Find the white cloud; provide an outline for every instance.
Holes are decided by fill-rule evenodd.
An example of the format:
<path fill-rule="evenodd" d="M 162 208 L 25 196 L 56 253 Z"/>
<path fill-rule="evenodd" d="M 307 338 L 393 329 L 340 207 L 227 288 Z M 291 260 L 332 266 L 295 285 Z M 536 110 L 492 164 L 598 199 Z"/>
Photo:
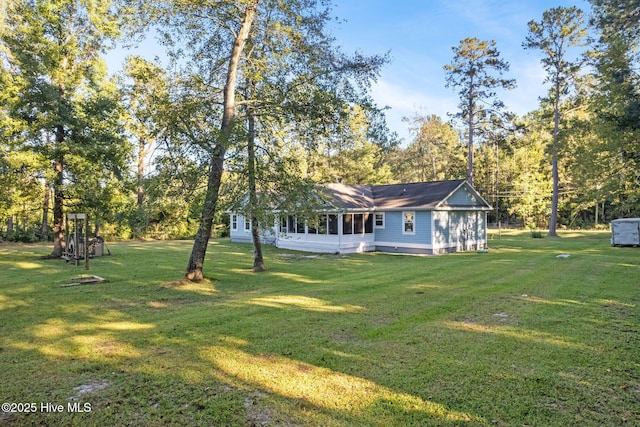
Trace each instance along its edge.
<path fill-rule="evenodd" d="M 404 139 L 405 143 L 410 140 L 410 134 L 408 128 L 408 124 L 402 121 L 403 117 L 412 117 L 415 113 L 424 114 L 435 114 L 441 117 L 443 121 L 448 120 L 447 113 L 456 111 L 457 107 L 457 100 L 452 92 L 450 95 L 440 94 L 430 94 L 415 88 L 415 82 L 408 81 L 406 85 L 401 85 L 384 80 L 379 80 L 372 88 L 372 94 L 377 103 L 381 107 L 388 106 L 390 109 L 386 111 L 387 120 L 390 130 L 397 132 L 400 137 Z"/>

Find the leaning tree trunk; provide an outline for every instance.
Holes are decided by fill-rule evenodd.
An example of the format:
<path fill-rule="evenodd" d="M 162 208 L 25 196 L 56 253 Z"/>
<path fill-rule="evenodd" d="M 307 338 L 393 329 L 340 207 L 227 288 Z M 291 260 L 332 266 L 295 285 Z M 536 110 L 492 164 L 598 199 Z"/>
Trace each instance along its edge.
<path fill-rule="evenodd" d="M 192 281 L 203 281 L 203 265 L 211 232 L 218 199 L 218 194 L 221 182 L 224 163 L 224 158 L 235 116 L 235 90 L 238 68 L 243 50 L 249 35 L 250 29 L 254 19 L 259 0 L 254 0 L 245 10 L 240 29 L 235 38 L 231 54 L 223 96 L 223 115 L 220 130 L 220 136 L 212 155 L 209 170 L 207 189 L 200 225 L 198 229 L 185 275 L 186 278 Z"/>
<path fill-rule="evenodd" d="M 186 272 L 186 278 L 192 281 L 199 281 L 203 280 L 203 265 L 208 243 L 212 228 L 222 176 L 225 150 L 219 145 L 219 152 L 213 155 L 210 163 L 207 190 L 200 223 L 198 230 L 195 237 L 194 243 Z"/>

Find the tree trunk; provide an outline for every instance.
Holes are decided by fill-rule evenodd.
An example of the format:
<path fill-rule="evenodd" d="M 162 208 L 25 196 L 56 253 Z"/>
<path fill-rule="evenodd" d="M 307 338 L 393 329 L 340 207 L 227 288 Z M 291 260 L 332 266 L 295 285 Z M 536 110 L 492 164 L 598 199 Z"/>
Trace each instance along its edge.
<path fill-rule="evenodd" d="M 251 227 L 252 239 L 254 250 L 254 256 L 253 271 L 258 272 L 265 271 L 266 267 L 264 261 L 262 252 L 258 217 L 257 212 L 258 203 L 256 185 L 256 170 L 255 147 L 255 118 L 253 106 L 249 105 L 247 108 L 248 132 L 248 142 L 247 146 L 248 156 L 248 170 L 249 192 L 249 210 L 251 221 Z"/>
<path fill-rule="evenodd" d="M 41 240 L 45 242 L 48 238 L 49 227 L 48 222 L 49 207 L 51 195 L 51 188 L 46 183 L 44 190 L 45 190 L 43 203 L 42 208 L 43 208 L 42 212 L 41 235 Z"/>
<path fill-rule="evenodd" d="M 195 237 L 194 243 L 185 276 L 188 279 L 192 281 L 199 281 L 203 280 L 203 266 L 209 238 L 211 235 L 213 220 L 215 214 L 219 190 L 222 177 L 225 149 L 219 145 L 219 152 L 212 157 L 210 165 L 206 196 L 199 227 Z"/>
<path fill-rule="evenodd" d="M 137 171 L 137 208 L 142 210 L 145 194 L 145 190 L 143 185 L 144 173 L 144 164 L 146 152 L 144 140 L 140 139 L 138 146 Z"/>
<path fill-rule="evenodd" d="M 10 215 L 7 220 L 6 224 L 7 228 L 7 235 L 10 236 L 14 231 L 14 224 L 13 215 Z"/>
<path fill-rule="evenodd" d="M 552 143 L 552 184 L 553 188 L 550 221 L 549 226 L 548 237 L 557 237 L 557 225 L 559 194 L 559 182 L 558 159 L 558 138 L 559 134 L 560 108 L 559 100 L 560 96 L 560 89 L 559 84 L 556 84 L 555 91 L 554 120 L 554 127 Z"/>
<path fill-rule="evenodd" d="M 62 257 L 65 245 L 64 236 L 64 193 L 63 185 L 64 183 L 64 163 L 63 156 L 59 155 L 54 164 L 55 175 L 53 185 L 53 191 L 54 201 L 53 205 L 54 247 L 50 256 L 53 258 Z M 65 139 L 65 130 L 63 125 L 58 125 L 55 132 L 56 146 L 61 146 Z"/>
<path fill-rule="evenodd" d="M 468 163 L 468 167 L 467 180 L 470 185 L 474 186 L 474 148 L 473 144 L 474 122 L 473 124 L 474 116 L 474 105 L 473 98 L 470 97 L 468 101 Z M 473 80 L 471 80 L 470 86 L 473 87 Z"/>
<path fill-rule="evenodd" d="M 192 281 L 203 281 L 203 266 L 217 204 L 219 190 L 221 182 L 224 164 L 224 159 L 235 116 L 235 89 L 238 69 L 242 53 L 249 34 L 250 29 L 254 19 L 259 0 L 255 0 L 246 7 L 240 28 L 235 38 L 230 58 L 223 98 L 223 114 L 219 139 L 212 153 L 212 158 L 210 164 L 206 195 L 200 225 L 196 234 L 192 251 L 186 271 L 185 277 Z"/>

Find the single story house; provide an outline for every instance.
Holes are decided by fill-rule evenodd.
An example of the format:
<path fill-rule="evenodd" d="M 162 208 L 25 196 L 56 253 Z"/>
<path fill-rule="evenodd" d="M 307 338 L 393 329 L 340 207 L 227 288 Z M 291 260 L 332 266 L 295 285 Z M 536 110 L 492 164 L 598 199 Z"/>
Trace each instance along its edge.
<path fill-rule="evenodd" d="M 488 202 L 465 180 L 446 181 L 383 185 L 364 185 L 330 184 L 321 186 L 319 193 L 326 204 L 315 220 L 299 220 L 294 214 L 275 210 L 275 222 L 262 230 L 263 242 L 282 248 L 312 252 L 347 253 L 370 251 L 380 251 L 402 253 L 439 254 L 470 250 L 485 249 L 487 241 L 487 212 L 492 209 Z M 230 212 L 231 230 L 231 242 L 251 242 L 251 225 L 249 220 L 237 212 Z"/>

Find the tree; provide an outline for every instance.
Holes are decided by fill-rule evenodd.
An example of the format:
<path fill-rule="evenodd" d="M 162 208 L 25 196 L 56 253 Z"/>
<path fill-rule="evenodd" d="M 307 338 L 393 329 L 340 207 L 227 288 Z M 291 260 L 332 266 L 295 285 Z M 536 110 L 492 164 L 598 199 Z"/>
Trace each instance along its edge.
<path fill-rule="evenodd" d="M 531 228 L 542 226 L 548 217 L 550 185 L 548 178 L 549 165 L 545 157 L 545 147 L 550 133 L 548 128 L 544 125 L 547 112 L 541 109 L 530 113 L 522 119 L 521 127 L 527 131 L 512 140 L 508 148 L 509 156 L 504 156 L 501 176 L 504 183 L 502 196 L 504 196 L 507 206 L 508 213 L 521 219 L 524 226 Z"/>
<path fill-rule="evenodd" d="M 193 1 L 182 2 L 173 10 L 170 4 L 164 12 L 171 30 L 168 43 L 176 48 L 176 53 L 189 52 L 189 58 L 180 62 L 184 74 L 190 74 L 194 84 L 206 88 L 200 99 L 208 99 L 210 111 L 219 113 L 218 131 L 202 130 L 187 116 L 183 121 L 193 126 L 180 126 L 185 135 L 189 130 L 210 135 L 209 140 L 202 145 L 210 159 L 207 196 L 205 200 L 199 228 L 185 276 L 191 280 L 202 280 L 204 258 L 221 187 L 224 163 L 228 153 L 237 153 L 242 141 L 248 141 L 245 112 L 251 118 L 257 136 L 252 139 L 257 149 L 263 135 L 268 135 L 268 126 L 285 124 L 279 131 L 286 132 L 286 119 L 296 119 L 313 110 L 317 103 L 306 102 L 316 94 L 328 91 L 336 80 L 328 76 L 346 72 L 357 81 L 359 75 L 369 75 L 376 72 L 377 67 L 356 54 L 354 60 L 337 54 L 332 47 L 332 39 L 324 34 L 324 26 L 328 18 L 325 0 L 311 0 L 299 2 L 228 0 L 211 5 Z M 344 77 L 341 82 L 345 83 L 348 79 Z"/>
<path fill-rule="evenodd" d="M 541 21 L 532 21 L 528 22 L 529 32 L 523 44 L 524 49 L 539 49 L 543 55 L 541 62 L 547 74 L 545 82 L 551 83 L 550 99 L 553 105 L 553 135 L 550 149 L 552 161 L 552 197 L 549 229 L 548 236 L 556 237 L 557 233 L 559 190 L 559 170 L 558 161 L 562 115 L 561 106 L 563 101 L 571 92 L 571 88 L 581 68 L 583 60 L 579 58 L 572 60 L 568 58 L 572 48 L 584 46 L 587 40 L 587 34 L 582 11 L 575 7 L 557 7 L 545 11 Z"/>
<path fill-rule="evenodd" d="M 457 88 L 460 97 L 459 112 L 453 116 L 463 120 L 466 125 L 468 144 L 468 164 L 467 179 L 473 186 L 474 178 L 473 160 L 474 154 L 474 136 L 480 133 L 480 124 L 485 122 L 489 116 L 501 113 L 505 106 L 497 97 L 496 89 L 500 88 L 509 90 L 515 88 L 515 80 L 502 78 L 502 74 L 509 71 L 509 63 L 500 58 L 495 41 L 482 41 L 476 38 L 468 38 L 461 40 L 459 47 L 453 47 L 454 57 L 452 63 L 444 66 L 446 73 L 446 87 Z"/>
<path fill-rule="evenodd" d="M 145 197 L 144 177 L 149 155 L 158 146 L 158 142 L 164 133 L 158 117 L 168 102 L 168 82 L 164 71 L 161 67 L 138 56 L 129 56 L 124 71 L 129 81 L 122 84 L 125 108 L 127 113 L 126 127 L 129 135 L 136 141 L 136 176 L 137 192 L 136 203 L 138 208 L 142 210 Z"/>
<path fill-rule="evenodd" d="M 185 50 L 191 54 L 187 62 L 183 66 L 197 85 L 207 89 L 199 98 L 207 98 L 211 112 L 220 112 L 217 132 L 213 133 L 211 128 L 204 130 L 204 134 L 208 134 L 212 140 L 201 142 L 207 153 L 208 159 L 207 187 L 199 225 L 185 273 L 186 279 L 193 281 L 203 281 L 203 267 L 209 239 L 211 235 L 224 168 L 225 155 L 232 141 L 234 128 L 236 124 L 236 86 L 246 43 L 261 0 L 228 0 L 211 4 L 193 0 L 174 3 L 159 3 L 156 11 L 165 24 L 164 39 L 170 49 L 173 59 L 180 59 L 184 54 Z M 184 126 L 184 132 L 188 134 L 192 130 Z M 190 118 L 186 118 L 185 123 L 189 123 Z"/>
<path fill-rule="evenodd" d="M 245 113 L 247 146 L 246 165 L 241 168 L 246 171 L 248 196 L 243 207 L 246 218 L 250 218 L 254 253 L 254 271 L 261 271 L 265 269 L 261 248 L 260 230 L 273 225 L 273 206 L 295 213 L 300 218 L 307 216 L 302 212 L 311 210 L 315 194 L 311 180 L 302 174 L 299 167 L 292 167 L 294 159 L 283 149 L 287 138 L 296 146 L 294 127 L 314 121 L 331 121 L 336 111 L 340 112 L 340 126 L 330 128 L 342 130 L 342 134 L 322 133 L 324 137 L 348 140 L 358 155 L 360 169 L 369 172 L 358 179 L 377 179 L 377 175 L 390 172 L 382 165 L 375 167 L 377 147 L 369 141 L 369 137 L 383 138 L 384 124 L 375 121 L 377 111 L 367 97 L 368 81 L 374 77 L 386 59 L 378 56 L 345 55 L 336 48 L 325 32 L 328 15 L 323 2 L 310 2 L 304 7 L 277 7 L 267 1 L 259 10 L 247 44 L 239 95 L 240 114 Z M 308 217 L 310 222 L 317 218 Z"/>
<path fill-rule="evenodd" d="M 406 182 L 419 181 L 431 181 L 457 179 L 465 175 L 464 146 L 460 142 L 458 134 L 449 123 L 443 123 L 441 118 L 432 114 L 422 116 L 417 114 L 412 118 L 403 119 L 410 124 L 410 129 L 414 139 L 403 151 L 397 165 L 394 166 L 394 170 L 402 172 L 402 181 Z"/>
<path fill-rule="evenodd" d="M 640 6 L 637 2 L 616 0 L 592 0 L 594 13 L 592 23 L 599 33 L 596 49 L 592 54 L 596 71 L 595 75 L 596 81 L 590 107 L 590 120 L 586 123 L 595 137 L 584 154 L 589 165 L 582 169 L 591 176 L 595 185 L 589 190 L 593 200 L 614 203 L 610 211 L 617 216 L 637 216 L 640 212 L 640 177 L 637 172 L 640 168 L 640 75 L 638 71 L 638 63 L 640 59 Z"/>
<path fill-rule="evenodd" d="M 16 148 L 41 154 L 52 163 L 54 247 L 52 257 L 60 256 L 63 250 L 64 230 L 63 206 L 66 197 L 65 186 L 71 176 L 85 159 L 92 158 L 96 167 L 105 167 L 116 172 L 123 164 L 128 150 L 112 125 L 120 118 L 113 91 L 106 87 L 106 72 L 100 56 L 108 40 L 119 36 L 120 28 L 111 1 L 93 2 L 76 0 L 44 1 L 12 0 L 7 6 L 6 20 L 1 42 L 10 75 L 11 85 L 20 96 L 11 99 L 10 114 L 14 121 L 13 133 Z"/>

